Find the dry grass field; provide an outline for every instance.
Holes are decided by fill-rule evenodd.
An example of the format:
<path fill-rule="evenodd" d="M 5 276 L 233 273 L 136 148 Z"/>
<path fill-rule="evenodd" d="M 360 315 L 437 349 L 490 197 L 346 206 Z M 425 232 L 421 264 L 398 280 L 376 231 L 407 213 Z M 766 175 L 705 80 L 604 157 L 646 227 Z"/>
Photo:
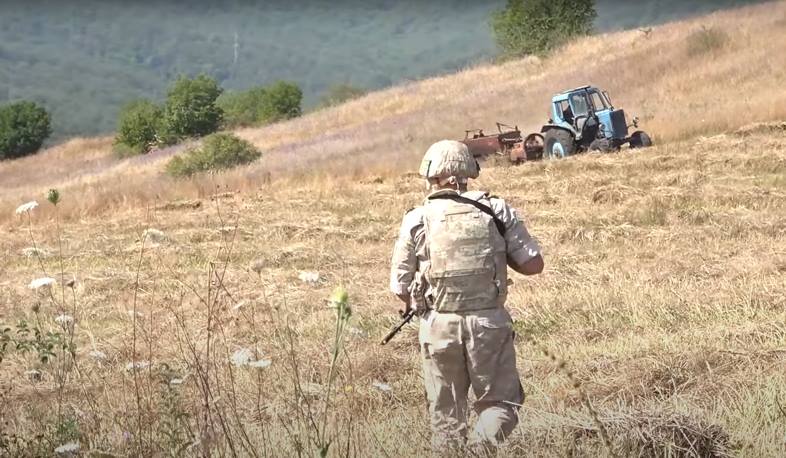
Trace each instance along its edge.
<path fill-rule="evenodd" d="M 636 31 L 582 39 L 544 61 L 524 60 L 405 85 L 287 123 L 239 133 L 268 152 L 258 165 L 179 183 L 160 176 L 168 150 L 121 162 L 110 156 L 111 139 L 76 140 L 30 158 L 0 165 L 0 254 L 0 455 L 45 457 L 76 443 L 84 456 L 320 456 L 427 456 L 428 430 L 417 351 L 416 323 L 408 326 L 388 347 L 378 341 L 397 320 L 395 301 L 387 291 L 388 260 L 401 215 L 423 198 L 423 183 L 409 173 L 430 141 L 460 135 L 464 127 L 490 127 L 495 120 L 515 122 L 529 131 L 542 121 L 551 92 L 588 81 L 608 88 L 618 104 L 639 115 L 659 145 L 651 149 L 485 169 L 473 187 L 491 190 L 518 208 L 545 250 L 545 274 L 529 279 L 514 274 L 509 304 L 518 332 L 518 360 L 527 397 L 520 423 L 502 456 L 782 456 L 786 454 L 786 128 L 781 122 L 741 128 L 752 122 L 786 119 L 786 57 L 786 3 L 780 2 L 657 27 L 649 35 Z M 726 41 L 701 47 L 702 25 L 725 31 Z M 348 308 L 329 299 L 339 284 L 348 290 Z M 41 206 L 19 216 L 13 209 L 32 198 Z M 55 285 L 30 289 L 32 279 L 54 277 Z M 48 188 L 61 190 L 58 206 L 45 201 Z"/>

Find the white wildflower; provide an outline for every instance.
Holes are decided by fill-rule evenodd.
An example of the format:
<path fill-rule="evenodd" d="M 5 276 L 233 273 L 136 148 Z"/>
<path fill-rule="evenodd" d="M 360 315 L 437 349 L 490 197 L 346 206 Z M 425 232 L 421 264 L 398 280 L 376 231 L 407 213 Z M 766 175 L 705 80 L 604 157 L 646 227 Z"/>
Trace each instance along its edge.
<path fill-rule="evenodd" d="M 35 247 L 27 247 L 22 250 L 22 255 L 28 258 L 32 258 L 37 257 L 44 258 L 49 256 L 49 253 L 45 250 Z"/>
<path fill-rule="evenodd" d="M 252 351 L 246 348 L 241 348 L 233 353 L 230 358 L 232 364 L 238 367 L 248 365 L 252 360 Z"/>
<path fill-rule="evenodd" d="M 252 270 L 259 275 L 261 275 L 262 270 L 264 269 L 266 265 L 266 261 L 262 259 L 259 259 L 254 261 L 251 265 Z"/>
<path fill-rule="evenodd" d="M 54 449 L 55 453 L 60 454 L 69 454 L 78 452 L 80 449 L 80 444 L 77 442 L 69 442 Z"/>
<path fill-rule="evenodd" d="M 392 392 L 392 387 L 388 384 L 380 382 L 373 382 L 372 386 L 384 392 Z"/>
<path fill-rule="evenodd" d="M 143 238 L 150 241 L 154 243 L 160 243 L 169 240 L 168 236 L 162 231 L 154 228 L 148 228 L 143 233 Z"/>
<path fill-rule="evenodd" d="M 106 355 L 105 353 L 99 350 L 93 350 L 89 352 L 89 356 L 97 360 L 105 360 L 107 356 Z"/>
<path fill-rule="evenodd" d="M 366 332 L 356 327 L 352 326 L 351 325 L 348 329 L 349 333 L 354 336 L 359 337 L 367 337 L 368 335 Z"/>
<path fill-rule="evenodd" d="M 272 363 L 272 361 L 270 360 L 264 360 L 260 359 L 260 360 L 250 362 L 247 364 L 251 367 L 262 369 L 269 367 Z"/>
<path fill-rule="evenodd" d="M 318 272 L 312 272 L 304 271 L 299 273 L 298 277 L 302 282 L 314 284 L 319 283 L 320 277 Z"/>
<path fill-rule="evenodd" d="M 184 378 L 173 378 L 169 381 L 169 385 L 179 385 L 183 384 L 184 380 Z"/>
<path fill-rule="evenodd" d="M 129 362 L 126 366 L 126 370 L 129 371 L 138 370 L 142 370 L 148 368 L 151 364 L 147 361 L 139 361 L 135 362 Z"/>
<path fill-rule="evenodd" d="M 305 382 L 300 385 L 300 389 L 301 393 L 307 396 L 318 397 L 324 392 L 324 387 L 320 384 L 312 382 Z"/>
<path fill-rule="evenodd" d="M 59 324 L 63 325 L 71 323 L 75 320 L 74 319 L 71 315 L 64 314 L 62 314 L 58 316 L 53 320 Z"/>
<path fill-rule="evenodd" d="M 19 215 L 29 212 L 35 208 L 38 207 L 38 203 L 35 201 L 31 201 L 26 203 L 19 206 L 15 211 L 16 214 Z"/>
<path fill-rule="evenodd" d="M 238 367 L 247 366 L 262 369 L 269 367 L 272 363 L 270 360 L 263 360 L 265 359 L 255 360 L 253 357 L 253 352 L 247 348 L 240 348 L 229 357 L 232 364 Z"/>
<path fill-rule="evenodd" d="M 237 310 L 244 306 L 247 302 L 248 301 L 241 301 L 232 307 L 232 310 Z"/>
<path fill-rule="evenodd" d="M 52 285 L 56 282 L 54 278 L 48 277 L 43 277 L 36 279 L 32 280 L 28 286 L 30 289 L 37 290 L 43 287 L 48 287 Z"/>

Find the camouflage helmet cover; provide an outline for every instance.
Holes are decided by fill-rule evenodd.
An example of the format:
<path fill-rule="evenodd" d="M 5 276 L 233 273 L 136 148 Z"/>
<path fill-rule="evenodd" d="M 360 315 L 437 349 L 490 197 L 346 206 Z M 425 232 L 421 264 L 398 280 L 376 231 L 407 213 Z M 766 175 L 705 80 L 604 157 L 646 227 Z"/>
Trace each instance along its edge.
<path fill-rule="evenodd" d="M 426 152 L 420 166 L 419 174 L 427 179 L 436 178 L 442 179 L 451 177 L 476 179 L 479 175 L 479 165 L 464 143 L 458 141 L 448 140 L 442 140 L 431 145 Z"/>

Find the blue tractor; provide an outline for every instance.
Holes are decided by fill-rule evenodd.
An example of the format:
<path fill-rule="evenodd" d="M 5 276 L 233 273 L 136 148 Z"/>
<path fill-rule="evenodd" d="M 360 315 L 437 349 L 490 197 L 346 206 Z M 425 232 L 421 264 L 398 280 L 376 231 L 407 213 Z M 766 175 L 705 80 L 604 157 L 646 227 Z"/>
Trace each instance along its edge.
<path fill-rule="evenodd" d="M 634 117 L 631 125 L 627 124 L 626 115 L 622 109 L 614 109 L 607 92 L 591 86 L 584 86 L 557 94 L 552 98 L 551 116 L 547 124 L 542 127 L 541 132 L 543 136 L 543 153 L 546 158 L 562 158 L 586 150 L 606 152 L 616 150 L 625 144 L 629 144 L 630 148 L 641 148 L 651 146 L 652 142 L 647 133 L 638 129 L 628 136 L 629 127 L 638 128 L 638 118 Z"/>

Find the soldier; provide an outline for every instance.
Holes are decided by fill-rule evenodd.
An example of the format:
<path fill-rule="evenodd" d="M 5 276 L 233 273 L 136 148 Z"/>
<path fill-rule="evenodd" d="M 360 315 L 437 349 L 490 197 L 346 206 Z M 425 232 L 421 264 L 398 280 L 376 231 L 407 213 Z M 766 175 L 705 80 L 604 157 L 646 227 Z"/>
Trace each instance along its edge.
<path fill-rule="evenodd" d="M 420 173 L 427 181 L 428 195 L 422 205 L 408 212 L 404 217 L 392 258 L 390 289 L 405 303 L 407 310 L 416 309 L 421 318 L 419 336 L 424 378 L 433 435 L 431 444 L 435 450 L 466 446 L 492 451 L 510 434 L 518 422 L 517 411 L 524 399 L 516 365 L 512 320 L 504 306 L 507 293 L 507 265 L 525 276 L 541 273 L 544 265 L 539 247 L 513 209 L 502 200 L 479 191 L 467 191 L 468 179 L 478 178 L 480 166 L 462 142 L 444 140 L 434 144 L 427 150 L 420 167 Z M 476 398 L 474 407 L 479 419 L 468 441 L 468 392 L 471 386 Z"/>

